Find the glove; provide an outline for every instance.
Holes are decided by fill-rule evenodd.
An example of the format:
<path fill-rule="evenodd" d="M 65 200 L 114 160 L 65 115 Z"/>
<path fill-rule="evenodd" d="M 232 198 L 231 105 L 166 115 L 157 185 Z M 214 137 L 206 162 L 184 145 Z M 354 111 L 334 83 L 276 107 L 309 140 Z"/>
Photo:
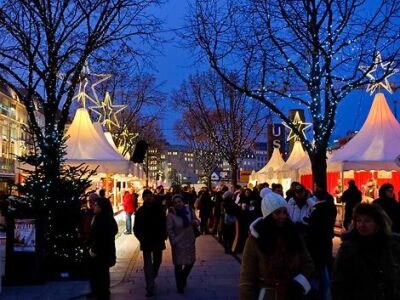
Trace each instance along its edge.
<path fill-rule="evenodd" d="M 294 280 L 290 280 L 287 284 L 286 299 L 289 300 L 305 300 L 304 289 L 301 284 Z"/>

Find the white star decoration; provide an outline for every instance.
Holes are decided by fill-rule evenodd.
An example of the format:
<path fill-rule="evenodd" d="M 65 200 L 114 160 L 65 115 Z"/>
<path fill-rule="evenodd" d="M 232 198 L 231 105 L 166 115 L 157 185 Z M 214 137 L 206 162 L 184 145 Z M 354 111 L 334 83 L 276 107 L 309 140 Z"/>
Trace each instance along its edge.
<path fill-rule="evenodd" d="M 126 105 L 113 105 L 111 99 L 109 92 L 106 92 L 104 99 L 104 101 L 100 103 L 101 104 L 94 106 L 88 108 L 98 115 L 98 122 L 107 127 L 107 128 L 110 132 L 112 126 L 116 126 L 118 128 L 120 127 L 119 122 L 116 116 L 119 113 L 124 109 L 126 108 Z M 116 109 L 115 111 L 113 110 Z"/>
<path fill-rule="evenodd" d="M 94 74 L 90 72 L 89 66 L 87 60 L 84 66 L 80 75 L 79 82 L 78 93 L 72 99 L 82 103 L 82 107 L 86 109 L 86 101 L 88 100 L 97 106 L 101 105 L 100 102 L 101 102 L 97 95 L 95 87 L 106 80 L 107 80 L 113 75 L 109 74 Z M 90 85 L 92 93 L 91 97 L 87 92 L 87 88 L 91 81 L 95 82 Z M 59 77 L 62 78 L 66 75 L 63 74 L 59 74 Z M 70 81 L 67 82 L 70 84 Z"/>
<path fill-rule="evenodd" d="M 307 123 L 302 121 L 301 119 L 298 111 L 296 111 L 295 115 L 292 122 L 299 132 L 306 138 L 305 131 L 307 129 L 311 126 L 312 126 L 312 123 Z M 294 139 L 294 141 L 299 141 L 300 139 L 300 137 L 295 133 L 293 129 L 288 126 L 284 121 L 283 124 L 283 125 L 288 128 L 290 129 L 290 130 L 287 141 Z"/>
<path fill-rule="evenodd" d="M 372 95 L 375 91 L 377 89 L 381 87 L 385 89 L 390 93 L 393 93 L 393 91 L 388 80 L 388 78 L 392 76 L 400 70 L 392 67 L 393 62 L 389 62 L 383 63 L 381 53 L 378 51 L 373 64 L 372 70 L 370 66 L 360 66 L 359 69 L 365 71 L 371 70 L 366 74 L 367 77 L 371 79 L 371 83 L 368 84 L 367 91 Z M 384 74 L 383 79 L 378 82 L 376 76 L 372 73 L 376 73 L 378 69 L 378 65 L 383 70 Z M 381 75 L 377 77 L 382 77 Z"/>

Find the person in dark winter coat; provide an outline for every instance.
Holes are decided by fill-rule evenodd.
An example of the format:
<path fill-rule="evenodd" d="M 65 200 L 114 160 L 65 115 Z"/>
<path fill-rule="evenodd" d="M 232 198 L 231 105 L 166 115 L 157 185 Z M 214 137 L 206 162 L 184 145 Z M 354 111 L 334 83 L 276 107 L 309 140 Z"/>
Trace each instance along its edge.
<path fill-rule="evenodd" d="M 350 232 L 346 232 L 342 237 L 342 244 L 340 248 L 334 264 L 331 288 L 333 300 L 391 300 L 400 299 L 400 239 L 399 235 L 391 233 L 391 224 L 390 220 L 379 205 L 364 203 L 360 203 L 354 208 L 353 221 Z"/>
<path fill-rule="evenodd" d="M 110 298 L 110 293 L 109 289 L 110 283 L 110 277 L 109 268 L 115 264 L 116 260 L 115 237 L 118 231 L 118 227 L 113 215 L 112 207 L 108 198 L 100 197 L 95 201 L 94 208 L 94 213 L 95 215 L 92 222 L 89 243 L 90 265 L 90 283 L 93 296 L 101 300 Z"/>
<path fill-rule="evenodd" d="M 379 190 L 379 198 L 373 201 L 373 203 L 380 205 L 392 221 L 392 231 L 396 233 L 400 233 L 400 203 L 395 200 L 394 188 L 392 184 L 385 183 L 387 184 L 383 184 Z"/>
<path fill-rule="evenodd" d="M 149 190 L 144 190 L 142 197 L 144 201 L 143 205 L 135 212 L 134 233 L 140 243 L 140 248 L 143 252 L 144 264 L 144 270 L 146 282 L 146 296 L 150 297 L 153 296 L 155 283 L 154 281 L 157 276 L 162 260 L 162 252 L 165 248 L 165 241 L 167 237 L 166 226 L 166 215 L 162 205 L 154 197 L 153 193 Z"/>
<path fill-rule="evenodd" d="M 201 232 L 205 234 L 209 234 L 209 220 L 212 214 L 213 204 L 213 202 L 211 198 L 210 193 L 206 188 L 202 194 L 201 194 L 199 202 L 200 202 L 200 208 L 199 206 L 200 213 L 200 217 L 201 223 L 200 228 Z"/>
<path fill-rule="evenodd" d="M 362 201 L 362 193 L 357 187 L 354 180 L 350 180 L 348 183 L 348 188 L 345 192 L 344 190 L 341 200 L 344 204 L 345 202 L 345 212 L 343 225 L 346 230 L 348 230 L 352 219 L 353 211 L 354 207 L 359 203 Z"/>
<path fill-rule="evenodd" d="M 307 220 L 308 226 L 305 237 L 306 244 L 314 263 L 316 270 L 316 275 L 311 279 L 311 284 L 318 294 L 318 299 L 323 300 L 329 300 L 329 285 L 330 281 L 329 270 L 331 269 L 333 244 L 332 240 L 334 236 L 334 227 L 337 211 L 333 198 L 329 193 L 322 191 L 318 191 L 314 193 L 316 199 L 316 203 L 313 207 L 311 214 Z"/>
<path fill-rule="evenodd" d="M 235 237 L 235 229 L 237 218 L 237 211 L 239 210 L 238 206 L 234 203 L 233 196 L 233 192 L 227 191 L 222 196 L 223 200 L 223 204 L 222 229 L 223 244 L 225 249 L 225 253 L 229 254 L 233 254 L 233 244 Z"/>
<path fill-rule="evenodd" d="M 240 300 L 272 299 L 277 300 L 302 300 L 311 288 L 309 280 L 313 274 L 314 269 L 312 260 L 300 235 L 294 223 L 289 219 L 286 200 L 281 196 L 275 193 L 269 193 L 262 199 L 262 211 L 263 217 L 254 221 L 250 227 L 251 234 L 247 239 L 243 255 L 240 276 Z"/>

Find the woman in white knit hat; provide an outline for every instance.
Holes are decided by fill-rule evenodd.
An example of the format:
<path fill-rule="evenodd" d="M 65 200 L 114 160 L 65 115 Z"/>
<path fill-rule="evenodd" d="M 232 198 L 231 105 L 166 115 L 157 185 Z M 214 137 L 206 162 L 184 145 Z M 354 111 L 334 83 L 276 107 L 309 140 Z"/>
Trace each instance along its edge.
<path fill-rule="evenodd" d="M 240 300 L 264 299 L 283 300 L 301 300 L 310 291 L 311 287 L 308 279 L 313 275 L 314 267 L 309 254 L 295 226 L 288 216 L 287 209 L 287 201 L 281 196 L 274 193 L 268 193 L 263 197 L 261 205 L 263 217 L 256 220 L 250 226 L 250 234 L 246 242 L 242 260 L 240 279 Z"/>

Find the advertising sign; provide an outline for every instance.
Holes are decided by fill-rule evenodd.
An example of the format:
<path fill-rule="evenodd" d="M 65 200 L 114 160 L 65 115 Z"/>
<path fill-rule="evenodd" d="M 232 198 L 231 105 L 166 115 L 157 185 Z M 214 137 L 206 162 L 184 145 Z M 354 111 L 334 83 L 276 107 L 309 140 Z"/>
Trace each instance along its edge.
<path fill-rule="evenodd" d="M 14 243 L 13 250 L 16 252 L 35 252 L 36 240 L 36 228 L 34 219 L 15 219 L 14 239 Z"/>
<path fill-rule="evenodd" d="M 280 124 L 269 124 L 267 127 L 267 131 L 268 151 L 268 160 L 272 155 L 272 151 L 273 153 L 274 148 L 278 148 L 282 154 L 283 153 L 285 152 L 286 144 L 286 138 L 285 129 L 284 125 Z"/>

